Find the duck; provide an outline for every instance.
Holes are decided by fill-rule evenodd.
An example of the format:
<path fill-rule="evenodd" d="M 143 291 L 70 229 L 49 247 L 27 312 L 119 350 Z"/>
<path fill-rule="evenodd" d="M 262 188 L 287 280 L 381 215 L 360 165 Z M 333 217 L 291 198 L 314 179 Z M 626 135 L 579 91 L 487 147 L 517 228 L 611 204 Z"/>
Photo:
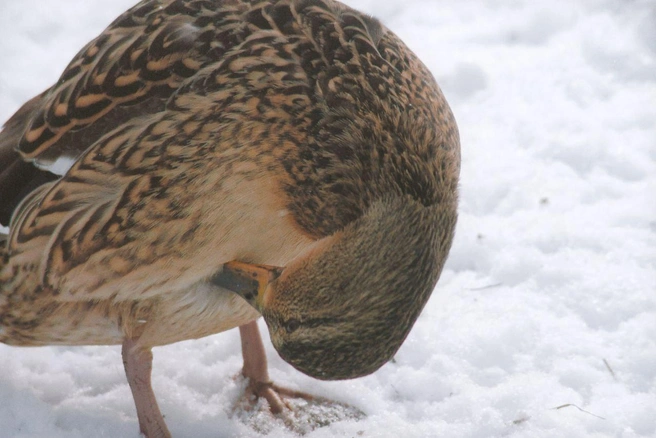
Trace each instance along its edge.
<path fill-rule="evenodd" d="M 255 396 L 265 398 L 274 414 L 286 408 L 285 398 L 295 394 L 270 382 L 265 351 L 256 321 L 263 316 L 274 348 L 285 361 L 303 373 L 321 380 L 351 379 L 371 374 L 388 362 L 402 345 L 437 283 L 451 247 L 457 218 L 460 141 L 454 116 L 431 72 L 393 32 L 378 20 L 333 0 L 143 0 L 121 15 L 77 53 L 54 85 L 27 102 L 6 122 L 0 134 L 0 223 L 9 229 L 0 236 L 0 342 L 13 346 L 78 345 L 121 345 L 126 376 L 134 398 L 141 433 L 150 438 L 171 436 L 151 387 L 152 348 L 239 328 L 244 362 L 242 372 Z"/>

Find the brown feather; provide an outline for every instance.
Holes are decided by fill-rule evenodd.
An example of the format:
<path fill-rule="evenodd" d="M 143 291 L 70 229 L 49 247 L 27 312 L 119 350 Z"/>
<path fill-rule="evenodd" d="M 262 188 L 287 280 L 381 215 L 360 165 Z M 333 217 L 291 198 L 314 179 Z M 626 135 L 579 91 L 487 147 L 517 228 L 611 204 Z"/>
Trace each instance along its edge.
<path fill-rule="evenodd" d="M 388 227 L 405 227 L 396 200 L 404 200 L 421 220 L 401 234 L 416 243 L 425 229 L 438 236 L 423 245 L 440 244 L 439 253 L 417 248 L 429 255 L 413 303 L 395 340 L 403 340 L 436 281 L 453 234 L 460 157 L 457 127 L 448 106 L 429 71 L 393 33 L 373 19 L 331 0 L 277 1 L 146 0 L 129 10 L 78 53 L 53 87 L 24 106 L 8 123 L 0 135 L 0 158 L 7 166 L 0 182 L 0 194 L 14 217 L 0 267 L 0 341 L 22 345 L 118 343 L 138 328 L 143 346 L 160 345 L 223 331 L 256 318 L 258 314 L 236 295 L 210 286 L 207 280 L 231 259 L 285 267 L 366 216 L 383 203 L 396 218 Z M 22 171 L 34 162 L 45 168 L 65 156 L 76 162 L 60 179 Z M 404 277 L 379 258 L 366 266 L 395 274 L 394 287 Z M 359 242 L 382 254 L 391 249 L 374 246 L 373 239 Z M 377 227 L 384 222 L 369 219 L 367 227 Z M 439 209 L 439 217 L 422 212 Z"/>

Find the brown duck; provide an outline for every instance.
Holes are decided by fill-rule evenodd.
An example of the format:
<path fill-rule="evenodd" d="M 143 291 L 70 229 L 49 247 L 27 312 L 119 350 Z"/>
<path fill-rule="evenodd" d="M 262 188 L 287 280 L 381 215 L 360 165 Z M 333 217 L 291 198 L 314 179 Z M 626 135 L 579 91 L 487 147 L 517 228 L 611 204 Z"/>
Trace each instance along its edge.
<path fill-rule="evenodd" d="M 77 54 L 55 85 L 23 105 L 0 132 L 0 224 L 9 225 L 9 234 L 0 238 L 0 342 L 18 346 L 122 344 L 125 369 L 135 400 L 141 431 L 148 437 L 169 437 L 150 385 L 151 348 L 241 327 L 245 376 L 251 378 L 251 390 L 267 399 L 274 412 L 283 408 L 286 391 L 269 383 L 263 347 L 254 320 L 263 314 L 275 349 L 292 366 L 318 379 L 348 379 L 372 373 L 392 357 L 404 340 L 434 288 L 451 245 L 456 221 L 459 139 L 453 115 L 429 71 L 398 38 L 376 20 L 332 0 L 145 0 L 126 12 Z"/>

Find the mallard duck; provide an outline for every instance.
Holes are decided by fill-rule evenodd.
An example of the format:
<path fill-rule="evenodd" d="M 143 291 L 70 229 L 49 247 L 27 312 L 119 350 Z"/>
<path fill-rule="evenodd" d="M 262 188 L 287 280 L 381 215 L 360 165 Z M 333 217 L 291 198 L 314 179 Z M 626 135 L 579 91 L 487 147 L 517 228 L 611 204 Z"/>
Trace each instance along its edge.
<path fill-rule="evenodd" d="M 460 152 L 456 121 L 430 72 L 400 40 L 379 21 L 332 0 L 144 0 L 123 14 L 75 56 L 56 84 L 23 105 L 0 132 L 0 223 L 10 226 L 0 250 L 0 342 L 17 346 L 121 344 L 126 372 L 135 400 L 141 431 L 148 437 L 170 436 L 150 386 L 151 348 L 241 327 L 244 372 L 275 410 L 283 408 L 278 393 L 285 392 L 269 383 L 265 354 L 255 320 L 263 314 L 275 349 L 292 367 L 319 379 L 348 379 L 373 373 L 391 358 L 405 339 L 436 284 L 451 245 L 455 229 Z"/>

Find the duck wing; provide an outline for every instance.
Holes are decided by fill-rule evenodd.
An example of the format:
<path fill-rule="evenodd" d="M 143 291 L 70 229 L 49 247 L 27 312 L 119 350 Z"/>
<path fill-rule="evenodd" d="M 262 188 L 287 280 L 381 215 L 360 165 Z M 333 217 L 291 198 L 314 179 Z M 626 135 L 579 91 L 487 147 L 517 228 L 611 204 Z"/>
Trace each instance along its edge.
<path fill-rule="evenodd" d="M 357 218 L 378 193 L 409 193 L 427 205 L 435 202 L 433 189 L 445 173 L 436 168 L 440 154 L 454 154 L 455 124 L 431 75 L 395 36 L 373 19 L 334 2 L 318 0 L 263 2 L 240 0 L 145 0 L 121 16 L 74 58 L 57 84 L 19 109 L 0 135 L 0 205 L 8 203 L 12 221 L 9 238 L 10 262 L 31 273 L 36 283 L 58 292 L 64 301 L 85 290 L 85 299 L 156 293 L 164 288 L 180 288 L 212 275 L 221 264 L 235 258 L 252 258 L 266 241 L 268 248 L 331 234 Z M 27 165 L 34 167 L 31 173 L 5 170 Z M 240 244 L 238 252 L 225 249 Z"/>
<path fill-rule="evenodd" d="M 32 173 L 20 180 L 21 172 L 3 172 L 0 189 L 0 204 L 10 204 L 11 225 L 7 245 L 11 267 L 5 272 L 21 272 L 10 281 L 34 285 L 64 301 L 145 298 L 169 290 L 181 289 L 213 274 L 220 265 L 235 256 L 235 245 L 245 254 L 259 254 L 262 241 L 267 240 L 272 248 L 298 244 L 289 217 L 266 217 L 287 207 L 273 191 L 273 152 L 263 150 L 276 145 L 265 141 L 273 122 L 252 105 L 269 91 L 279 91 L 270 98 L 292 103 L 284 108 L 270 105 L 267 116 L 279 117 L 277 126 L 288 126 L 286 143 L 301 137 L 304 127 L 289 122 L 302 112 L 310 112 L 306 73 L 271 16 L 264 20 L 264 10 L 279 5 L 238 1 L 171 1 L 144 1 L 120 17 L 75 57 L 57 84 L 22 107 L 6 125 L 0 137 L 1 169 L 28 167 Z M 301 31 L 289 2 L 280 2 L 279 22 L 285 21 L 309 51 L 315 47 Z M 22 288 L 18 284 L 6 286 L 9 290 Z M 266 237 L 267 226 L 276 229 Z M 57 167 L 68 160 L 63 172 Z"/>

